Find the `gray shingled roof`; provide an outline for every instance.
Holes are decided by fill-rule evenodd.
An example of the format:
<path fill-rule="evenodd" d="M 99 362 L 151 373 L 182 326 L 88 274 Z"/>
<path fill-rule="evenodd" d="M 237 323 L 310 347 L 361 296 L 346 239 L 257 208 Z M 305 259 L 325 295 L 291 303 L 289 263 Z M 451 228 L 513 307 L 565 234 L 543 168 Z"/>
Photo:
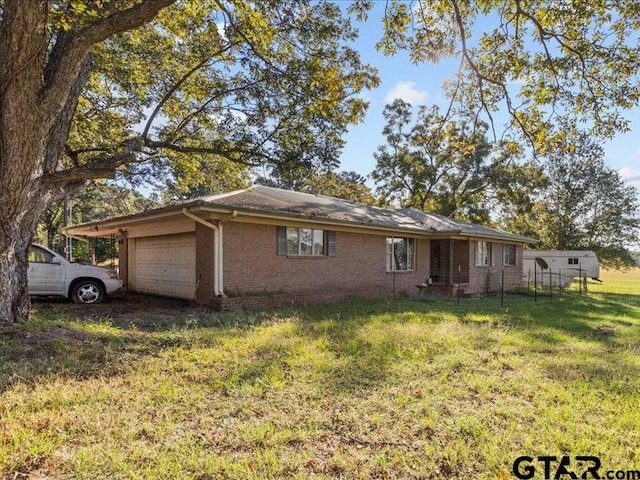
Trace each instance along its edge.
<path fill-rule="evenodd" d="M 228 194 L 214 195 L 200 198 L 201 204 L 213 207 L 222 207 L 245 211 L 282 214 L 289 216 L 296 216 L 314 219 L 402 229 L 412 229 L 424 232 L 426 227 L 408 216 L 389 209 L 374 207 L 332 197 L 298 192 L 263 186 L 255 186 L 249 189 Z"/>
<path fill-rule="evenodd" d="M 450 218 L 439 214 L 426 212 L 411 208 L 398 210 L 399 212 L 410 217 L 424 225 L 428 228 L 440 233 L 453 233 L 471 236 L 496 238 L 525 243 L 535 243 L 537 240 L 525 236 L 514 234 L 498 229 L 486 227 L 478 224 L 474 224 Z"/>
<path fill-rule="evenodd" d="M 324 221 L 329 223 L 350 224 L 419 233 L 471 236 L 506 240 L 519 243 L 536 243 L 534 239 L 479 225 L 462 222 L 440 215 L 412 209 L 394 210 L 370 206 L 332 197 L 298 192 L 263 186 L 254 186 L 248 189 L 201 197 L 130 215 L 115 217 L 64 228 L 73 235 L 75 228 L 117 223 L 122 220 L 140 219 L 160 213 L 197 206 L 257 215 L 272 215 L 300 219 Z"/>

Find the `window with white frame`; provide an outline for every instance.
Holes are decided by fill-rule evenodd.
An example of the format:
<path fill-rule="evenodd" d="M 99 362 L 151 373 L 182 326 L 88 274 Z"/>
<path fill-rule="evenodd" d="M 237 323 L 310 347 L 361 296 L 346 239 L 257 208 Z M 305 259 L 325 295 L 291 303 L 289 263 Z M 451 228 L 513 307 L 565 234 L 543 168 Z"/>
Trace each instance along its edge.
<path fill-rule="evenodd" d="M 324 230 L 306 228 L 286 227 L 286 241 L 287 247 L 286 251 L 287 255 L 314 256 L 321 256 L 325 254 L 324 243 Z"/>
<path fill-rule="evenodd" d="M 413 238 L 406 238 L 392 237 L 386 239 L 387 251 L 386 267 L 388 271 L 412 271 L 415 267 L 415 242 Z"/>
<path fill-rule="evenodd" d="M 491 242 L 483 241 L 476 241 L 476 266 L 489 266 L 493 265 L 493 250 Z"/>
<path fill-rule="evenodd" d="M 291 257 L 313 257 L 325 256 L 332 257 L 336 256 L 336 232 L 331 230 L 278 226 L 277 229 L 277 255 Z"/>
<path fill-rule="evenodd" d="M 503 244 L 503 265 L 510 266 L 516 266 L 516 245 Z"/>
<path fill-rule="evenodd" d="M 571 265 L 578 265 L 579 263 L 579 259 L 574 257 L 572 258 L 568 258 L 568 264 Z"/>

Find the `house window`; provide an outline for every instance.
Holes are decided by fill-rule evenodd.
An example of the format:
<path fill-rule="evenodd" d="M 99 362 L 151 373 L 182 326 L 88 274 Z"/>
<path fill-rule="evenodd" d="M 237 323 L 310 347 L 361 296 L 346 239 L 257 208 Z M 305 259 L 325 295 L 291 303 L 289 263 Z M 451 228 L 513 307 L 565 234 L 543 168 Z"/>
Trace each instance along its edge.
<path fill-rule="evenodd" d="M 278 227 L 277 232 L 277 254 L 283 256 L 335 256 L 335 232 L 309 228 L 285 227 Z"/>
<path fill-rule="evenodd" d="M 493 251 L 491 242 L 482 241 L 478 241 L 476 244 L 476 266 L 489 266 L 493 265 Z"/>
<path fill-rule="evenodd" d="M 503 244 L 503 265 L 516 266 L 516 245 L 511 245 Z"/>
<path fill-rule="evenodd" d="M 304 228 L 286 227 L 287 249 L 287 255 L 316 256 L 320 256 L 324 255 L 324 231 L 314 229 Z"/>
<path fill-rule="evenodd" d="M 578 265 L 579 263 L 579 259 L 577 258 L 568 258 L 568 264 L 571 265 Z"/>
<path fill-rule="evenodd" d="M 393 237 L 386 239 L 387 251 L 387 256 L 386 265 L 387 271 L 410 271 L 414 270 L 415 256 L 415 241 L 411 238 L 401 238 Z"/>

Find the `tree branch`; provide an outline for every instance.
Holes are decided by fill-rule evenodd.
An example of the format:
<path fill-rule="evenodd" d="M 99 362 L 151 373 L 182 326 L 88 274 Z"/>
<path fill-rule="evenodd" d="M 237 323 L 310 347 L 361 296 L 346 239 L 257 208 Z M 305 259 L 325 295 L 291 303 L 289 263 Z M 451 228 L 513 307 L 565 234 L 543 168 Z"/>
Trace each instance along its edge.
<path fill-rule="evenodd" d="M 185 116 L 180 122 L 172 131 L 170 138 L 174 138 L 188 123 L 192 119 L 205 111 L 211 103 L 224 95 L 235 92 L 241 91 L 256 85 L 261 81 L 257 80 L 247 84 L 224 90 L 223 92 L 219 92 L 212 96 L 197 109 Z"/>
<path fill-rule="evenodd" d="M 228 44 L 217 52 L 213 54 L 208 58 L 204 59 L 198 63 L 192 68 L 190 69 L 168 90 L 154 109 L 149 118 L 142 133 L 143 138 L 147 138 L 151 126 L 154 120 L 164 105 L 179 88 L 197 71 L 209 63 L 213 61 L 213 55 L 221 55 L 240 42 L 234 42 Z"/>
<path fill-rule="evenodd" d="M 223 4 L 221 0 L 214 0 L 219 9 L 229 18 L 229 22 L 235 31 L 248 46 L 252 53 L 263 62 L 263 63 L 283 77 L 287 79 L 297 86 L 302 88 L 296 78 L 291 76 L 284 70 L 275 65 L 272 61 L 264 56 L 247 36 L 232 20 L 232 15 L 228 8 Z"/>
<path fill-rule="evenodd" d="M 227 149 L 222 146 L 202 147 L 178 145 L 163 141 L 156 141 L 144 138 L 145 146 L 155 149 L 166 149 L 180 153 L 206 154 L 223 156 L 234 162 L 253 167 L 261 165 L 259 163 L 251 162 L 233 158 L 232 155 L 242 154 L 249 156 L 258 156 L 266 160 L 273 161 L 274 159 L 268 155 L 255 150 L 250 150 L 239 148 L 233 148 Z"/>
<path fill-rule="evenodd" d="M 68 169 L 56 171 L 42 176 L 42 182 L 48 184 L 66 184 L 101 178 L 114 178 L 117 167 L 134 162 L 135 158 L 134 153 L 130 152 L 118 155 L 96 157 L 83 165 L 73 167 Z"/>
<path fill-rule="evenodd" d="M 119 11 L 101 19 L 78 31 L 61 33 L 51 54 L 45 70 L 45 85 L 40 97 L 43 111 L 45 115 L 55 115 L 68 97 L 71 86 L 81 70 L 82 62 L 93 45 L 101 42 L 114 35 L 136 28 L 153 20 L 161 10 L 173 4 L 177 0 L 146 0 L 128 9 Z"/>
<path fill-rule="evenodd" d="M 81 92 L 84 87 L 89 76 L 93 65 L 91 55 L 86 55 L 81 65 L 81 69 L 70 89 L 69 99 L 59 111 L 55 119 L 51 124 L 49 132 L 46 153 L 43 168 L 45 172 L 54 172 L 61 158 L 66 149 L 65 143 L 68 137 L 69 132 L 73 116 L 76 110 Z M 73 162 L 74 157 L 70 156 Z"/>

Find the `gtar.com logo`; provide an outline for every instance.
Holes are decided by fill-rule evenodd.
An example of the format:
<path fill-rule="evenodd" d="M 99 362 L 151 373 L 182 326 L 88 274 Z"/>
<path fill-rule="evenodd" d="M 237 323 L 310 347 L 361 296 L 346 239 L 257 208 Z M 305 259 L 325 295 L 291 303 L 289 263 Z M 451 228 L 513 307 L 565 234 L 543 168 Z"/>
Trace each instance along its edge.
<path fill-rule="evenodd" d="M 601 475 L 601 460 L 595 456 L 575 456 L 573 460 L 571 456 L 565 455 L 560 457 L 554 456 L 539 456 L 535 458 L 528 456 L 520 456 L 514 461 L 512 471 L 516 478 L 523 480 L 542 478 L 546 480 L 589 479 L 626 480 L 640 480 L 640 470 L 608 470 Z"/>
<path fill-rule="evenodd" d="M 554 456 L 539 456 L 535 461 L 533 457 L 525 456 L 520 456 L 514 461 L 513 468 L 514 475 L 519 479 L 526 480 L 535 478 L 537 471 L 542 470 L 545 480 L 556 479 L 601 479 L 599 472 L 601 465 L 600 458 L 593 456 L 575 456 L 575 467 L 572 466 L 571 457 L 564 455 L 558 463 L 558 457 Z"/>

